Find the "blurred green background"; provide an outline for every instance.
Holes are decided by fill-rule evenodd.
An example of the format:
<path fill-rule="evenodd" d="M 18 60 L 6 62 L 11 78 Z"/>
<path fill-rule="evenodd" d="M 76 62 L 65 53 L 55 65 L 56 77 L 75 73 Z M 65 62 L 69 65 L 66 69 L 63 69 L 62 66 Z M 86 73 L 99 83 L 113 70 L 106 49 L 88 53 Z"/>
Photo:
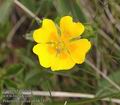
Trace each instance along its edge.
<path fill-rule="evenodd" d="M 41 23 L 37 21 L 24 11 L 24 10 L 14 3 L 14 0 L 0 0 L 0 85 L 1 103 L 3 98 L 2 93 L 4 89 L 12 90 L 19 89 L 28 89 L 46 91 L 63 91 L 80 93 L 95 94 L 99 99 L 88 100 L 90 99 L 66 98 L 40 97 L 36 97 L 42 101 L 39 103 L 33 103 L 35 102 L 27 103 L 14 103 L 2 104 L 5 105 L 64 105 L 65 101 L 67 101 L 67 105 L 118 105 L 112 102 L 107 102 L 97 101 L 103 97 L 115 97 L 120 98 L 120 92 L 91 67 L 88 63 L 84 63 L 81 65 L 76 65 L 72 70 L 66 71 L 53 72 L 40 66 L 37 58 L 35 54 L 33 54 L 32 49 L 35 44 L 32 39 L 32 32 L 36 29 L 41 26 Z M 92 44 L 92 48 L 88 54 L 87 58 L 91 63 L 93 65 L 98 69 L 106 76 L 113 80 L 120 87 L 120 0 L 19 0 L 23 5 L 31 11 L 42 20 L 44 18 L 48 18 L 53 19 L 57 24 L 61 17 L 67 15 L 71 15 L 76 21 L 80 21 L 84 24 L 86 29 L 82 37 L 88 38 Z"/>

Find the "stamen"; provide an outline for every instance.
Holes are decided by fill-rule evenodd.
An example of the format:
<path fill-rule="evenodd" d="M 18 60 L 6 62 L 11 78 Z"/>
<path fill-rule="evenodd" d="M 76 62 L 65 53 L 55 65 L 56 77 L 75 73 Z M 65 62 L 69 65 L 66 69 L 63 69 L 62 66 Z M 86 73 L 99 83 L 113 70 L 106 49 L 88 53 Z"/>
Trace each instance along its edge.
<path fill-rule="evenodd" d="M 62 42 L 59 42 L 57 43 L 55 48 L 56 48 L 57 53 L 58 53 L 62 52 L 65 48 L 64 42 L 60 41 Z"/>

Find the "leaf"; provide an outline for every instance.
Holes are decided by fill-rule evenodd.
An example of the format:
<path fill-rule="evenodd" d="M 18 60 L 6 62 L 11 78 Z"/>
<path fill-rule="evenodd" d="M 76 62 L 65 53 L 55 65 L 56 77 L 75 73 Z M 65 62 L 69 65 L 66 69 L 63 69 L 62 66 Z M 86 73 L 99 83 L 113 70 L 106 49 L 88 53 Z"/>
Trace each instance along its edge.
<path fill-rule="evenodd" d="M 30 72 L 29 72 L 26 77 L 26 81 L 25 79 L 26 83 L 26 84 L 33 85 L 37 85 L 40 81 L 40 77 L 41 79 L 40 74 L 42 73 L 32 72 L 34 71 Z"/>
<path fill-rule="evenodd" d="M 75 19 L 77 19 L 82 22 L 87 22 L 87 20 L 80 6 L 78 6 L 77 2 L 74 0 L 69 0 L 69 4 L 70 6 L 71 12 Z"/>
<path fill-rule="evenodd" d="M 117 72 L 110 73 L 112 74 L 108 76 L 109 78 L 119 85 L 120 85 L 120 71 L 115 71 Z M 111 87 L 112 85 L 106 80 L 102 79 L 99 84 L 100 89 L 101 88 L 105 86 L 107 87 Z"/>
<path fill-rule="evenodd" d="M 6 75 L 5 73 L 6 78 L 8 76 L 14 76 L 15 75 L 22 70 L 23 70 L 23 66 L 20 64 L 14 64 L 10 66 L 7 70 Z"/>
<path fill-rule="evenodd" d="M 69 0 L 54 0 L 54 2 L 53 3 L 58 12 L 60 16 L 68 15 L 70 12 L 69 8 L 70 10 L 68 3 Z"/>
<path fill-rule="evenodd" d="M 3 80 L 0 80 L 0 102 L 3 96 L 3 90 L 2 92 L 3 88 Z"/>
<path fill-rule="evenodd" d="M 29 72 L 26 76 L 25 80 L 26 84 L 32 85 L 36 85 L 42 81 L 44 82 L 46 82 L 42 80 L 46 77 L 49 78 L 53 75 L 49 73 L 49 74 L 43 71 L 44 70 L 39 71 L 34 69 L 34 70 Z"/>
<path fill-rule="evenodd" d="M 87 21 L 85 16 L 83 12 L 82 11 L 82 10 L 78 5 L 75 0 L 56 0 L 52 3 L 54 3 L 54 5 L 58 12 L 60 16 L 71 15 L 77 20 L 81 21 L 82 22 L 86 22 Z"/>
<path fill-rule="evenodd" d="M 85 25 L 85 30 L 83 38 L 84 37 L 88 39 L 96 38 L 97 35 L 96 35 L 94 27 L 91 26 L 93 25 Z"/>
<path fill-rule="evenodd" d="M 5 39 L 9 32 L 11 28 L 11 24 L 10 21 L 6 20 L 8 21 L 3 22 L 2 20 L 3 23 L 0 22 L 0 39 L 3 38 Z M 0 58 L 1 58 L 0 61 L 1 63 L 3 56 L 4 58 L 5 54 L 4 52 L 4 54 L 0 54 Z M 0 17 L 1 17 L 1 16 L 0 15 Z M 2 57 L 1 57 L 1 56 L 2 56 Z"/>
<path fill-rule="evenodd" d="M 8 18 L 9 16 L 9 14 L 12 8 L 11 9 L 13 2 L 13 0 L 4 0 L 3 4 L 2 5 L 1 7 L 0 5 L 0 14 L 3 14 L 1 15 L 0 16 L 0 24 L 3 25 Z"/>
<path fill-rule="evenodd" d="M 36 11 L 38 7 L 39 2 L 35 3 L 37 2 L 34 0 L 21 0 L 21 3 L 27 7 L 29 9 L 34 12 L 36 12 Z"/>
<path fill-rule="evenodd" d="M 4 82 L 5 85 L 9 88 L 17 89 L 17 84 L 13 81 L 9 79 L 5 79 Z"/>
<path fill-rule="evenodd" d="M 115 88 L 113 87 L 112 86 L 107 80 L 103 79 L 102 78 L 99 82 L 99 85 L 97 93 L 98 94 L 106 95 L 106 94 L 115 92 L 119 91 Z M 120 84 L 120 71 L 115 71 L 117 72 L 113 72 L 111 75 L 107 76 L 119 86 Z"/>

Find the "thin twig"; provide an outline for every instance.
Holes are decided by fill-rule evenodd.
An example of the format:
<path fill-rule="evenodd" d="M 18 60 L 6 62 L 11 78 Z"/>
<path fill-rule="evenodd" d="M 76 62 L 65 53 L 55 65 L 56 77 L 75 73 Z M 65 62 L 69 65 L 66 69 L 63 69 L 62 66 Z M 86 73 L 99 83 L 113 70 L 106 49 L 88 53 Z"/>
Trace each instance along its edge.
<path fill-rule="evenodd" d="M 26 19 L 26 17 L 24 16 L 22 17 L 21 18 L 18 22 L 17 22 L 8 35 L 7 39 L 6 39 L 9 46 L 10 46 L 12 39 L 14 35 L 17 30 L 22 24 Z"/>
<path fill-rule="evenodd" d="M 107 36 L 105 32 L 100 29 L 99 31 L 98 29 L 98 31 L 102 37 L 108 41 L 109 43 L 113 44 L 113 48 L 114 47 L 119 51 L 120 51 L 120 47 L 115 41 L 114 43 L 114 39 L 113 41 L 108 35 Z M 111 11 L 105 8 L 107 7 L 105 7 L 103 8 L 107 10 L 106 11 L 109 18 L 112 24 L 114 24 L 116 28 L 120 31 L 120 24 L 118 24 L 110 12 Z M 86 16 L 92 19 L 91 20 L 93 19 L 91 17 L 93 16 L 91 16 L 94 11 L 95 10 L 91 10 L 91 13 L 89 10 L 91 9 L 88 10 L 85 8 L 82 9 L 86 12 L 84 13 L 88 15 Z M 80 1 L 78 0 L 76 1 L 80 2 L 84 7 L 86 4 L 86 3 L 81 0 Z M 119 11 L 120 11 L 120 7 L 118 5 L 117 8 L 119 7 Z M 107 5 L 105 2 L 105 5 L 103 4 L 105 6 L 107 6 L 108 2 Z M 101 0 L 100 2 L 102 3 Z M 87 6 L 87 8 L 88 8 L 88 7 Z M 93 22 L 94 22 L 94 21 L 93 20 Z"/>
<path fill-rule="evenodd" d="M 21 3 L 17 0 L 14 0 L 14 3 L 18 6 L 23 10 L 34 19 L 37 21 L 41 22 L 40 18 L 38 17 L 32 12 Z"/>
<path fill-rule="evenodd" d="M 119 52 L 120 50 L 120 46 L 109 37 L 103 30 L 99 29 L 98 32 L 98 34 L 99 32 L 101 36 L 105 38 L 108 42 L 114 46 L 114 48 L 116 48 Z"/>
<path fill-rule="evenodd" d="M 98 41 L 99 41 L 97 36 L 96 43 L 96 66 L 99 70 L 100 69 L 101 61 L 101 54 L 98 48 L 99 48 L 99 44 Z M 98 76 L 100 77 L 99 73 Z"/>
<path fill-rule="evenodd" d="M 30 96 L 41 96 L 56 97 L 60 97 L 58 98 L 62 97 L 63 99 L 63 97 L 78 98 L 82 98 L 91 99 L 96 98 L 96 96 L 92 94 L 77 93 L 69 92 L 54 91 L 48 92 L 50 91 L 20 91 L 20 94 L 28 96 L 32 95 Z M 106 97 L 108 98 L 105 98 L 101 99 L 101 98 L 97 100 L 99 100 L 104 101 L 117 103 L 120 104 L 120 99 L 112 98 Z M 10 91 L 5 91 L 4 94 L 12 94 L 12 92 Z"/>
<path fill-rule="evenodd" d="M 103 73 L 96 67 L 88 60 L 84 61 L 90 66 L 99 74 L 102 76 L 103 76 L 103 78 L 107 80 L 110 84 L 120 91 L 120 86 L 118 85 L 112 80 Z"/>
<path fill-rule="evenodd" d="M 120 24 L 117 22 L 116 21 L 112 14 L 111 13 L 108 7 L 108 5 L 105 7 L 104 8 L 106 13 L 111 23 L 114 24 L 116 29 L 120 32 Z"/>
<path fill-rule="evenodd" d="M 67 105 L 67 101 L 65 101 L 64 105 Z"/>

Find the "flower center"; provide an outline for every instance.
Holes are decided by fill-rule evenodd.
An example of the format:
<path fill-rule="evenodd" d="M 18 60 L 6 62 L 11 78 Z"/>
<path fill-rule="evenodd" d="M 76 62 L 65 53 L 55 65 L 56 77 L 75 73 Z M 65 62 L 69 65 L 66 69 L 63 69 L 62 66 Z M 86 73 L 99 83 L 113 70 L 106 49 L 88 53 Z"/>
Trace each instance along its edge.
<path fill-rule="evenodd" d="M 60 41 L 55 44 L 55 48 L 57 52 L 57 53 L 61 53 L 64 49 L 65 51 L 65 46 L 64 42 Z"/>
<path fill-rule="evenodd" d="M 56 53 L 58 54 L 62 52 L 66 49 L 65 44 L 63 41 L 60 41 L 56 42 L 50 43 L 50 45 L 48 45 L 48 50 L 51 54 Z"/>

